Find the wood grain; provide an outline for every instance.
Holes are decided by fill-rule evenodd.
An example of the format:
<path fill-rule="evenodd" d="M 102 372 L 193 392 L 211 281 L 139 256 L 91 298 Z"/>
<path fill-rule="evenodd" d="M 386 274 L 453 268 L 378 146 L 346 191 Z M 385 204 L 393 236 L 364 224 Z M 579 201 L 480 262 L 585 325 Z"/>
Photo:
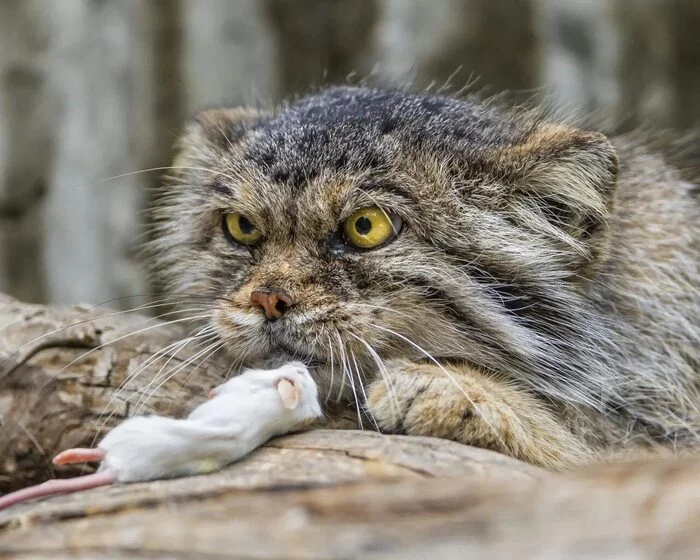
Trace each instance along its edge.
<path fill-rule="evenodd" d="M 212 475 L 104 488 L 17 506 L 0 513 L 0 558 L 253 558 L 257 559 L 366 558 L 692 558 L 700 551 L 700 458 L 658 459 L 595 467 L 557 476 L 495 453 L 442 440 L 328 428 L 352 427 L 347 411 L 335 409 L 327 427 L 273 440 L 237 464 Z M 183 334 L 166 325 L 120 339 L 124 334 L 157 324 L 148 318 L 86 308 L 56 309 L 24 304 L 3 297 L 0 302 L 2 364 L 0 368 L 0 470 L 3 491 L 73 471 L 52 472 L 47 459 L 66 446 L 90 444 L 103 424 L 104 407 L 115 413 L 108 425 L 125 416 L 160 366 L 139 377 L 122 396 L 109 405 L 119 386 L 142 361 Z M 222 377 L 227 362 L 219 356 L 193 373 L 186 370 L 153 394 L 144 410 L 180 416 Z"/>

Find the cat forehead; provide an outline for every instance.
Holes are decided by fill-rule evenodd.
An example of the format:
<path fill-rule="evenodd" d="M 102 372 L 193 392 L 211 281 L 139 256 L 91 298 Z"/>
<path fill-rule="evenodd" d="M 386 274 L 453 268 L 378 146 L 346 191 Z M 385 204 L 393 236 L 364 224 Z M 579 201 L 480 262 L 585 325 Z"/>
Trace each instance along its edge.
<path fill-rule="evenodd" d="M 296 188 L 325 172 L 366 173 L 387 168 L 393 153 L 405 146 L 414 151 L 423 149 L 438 153 L 467 153 L 474 150 L 510 143 L 514 132 L 493 110 L 465 101 L 446 97 L 360 88 L 332 88 L 318 94 L 304 98 L 257 125 L 247 141 L 242 157 L 244 165 L 252 165 L 272 182 Z"/>
<path fill-rule="evenodd" d="M 360 208 L 376 206 L 395 211 L 400 208 L 410 214 L 411 208 L 405 204 L 412 199 L 410 192 L 390 171 L 377 169 L 353 172 L 348 170 L 323 170 L 316 174 L 308 173 L 306 169 L 300 170 L 301 178 L 298 183 L 279 181 L 250 168 L 240 168 L 236 177 L 226 181 L 227 191 L 216 197 L 216 204 L 223 208 L 229 208 L 246 216 L 263 229 L 268 239 L 274 238 L 278 241 L 284 241 L 288 235 L 301 231 L 306 235 L 324 235 L 337 226 L 338 222 Z"/>

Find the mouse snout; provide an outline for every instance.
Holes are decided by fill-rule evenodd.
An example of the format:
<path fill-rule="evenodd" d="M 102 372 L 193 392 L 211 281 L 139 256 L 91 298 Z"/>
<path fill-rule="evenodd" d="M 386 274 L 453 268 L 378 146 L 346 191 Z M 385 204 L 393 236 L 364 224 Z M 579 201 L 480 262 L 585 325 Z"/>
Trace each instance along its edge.
<path fill-rule="evenodd" d="M 284 374 L 293 377 L 305 377 L 310 376 L 308 368 L 304 363 L 298 361 L 286 363 L 282 369 L 284 370 Z"/>
<path fill-rule="evenodd" d="M 292 361 L 285 364 L 285 367 L 304 371 L 307 370 L 307 367 L 303 362 L 299 361 Z"/>

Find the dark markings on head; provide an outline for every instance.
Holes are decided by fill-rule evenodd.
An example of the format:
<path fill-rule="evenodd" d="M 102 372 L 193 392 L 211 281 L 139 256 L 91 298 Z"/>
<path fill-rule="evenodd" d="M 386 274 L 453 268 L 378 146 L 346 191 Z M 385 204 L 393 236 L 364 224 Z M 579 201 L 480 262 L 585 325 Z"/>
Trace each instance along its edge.
<path fill-rule="evenodd" d="M 233 194 L 231 188 L 224 184 L 221 178 L 222 177 L 218 177 L 213 180 L 212 187 L 213 190 L 218 193 L 226 196 L 230 196 Z"/>

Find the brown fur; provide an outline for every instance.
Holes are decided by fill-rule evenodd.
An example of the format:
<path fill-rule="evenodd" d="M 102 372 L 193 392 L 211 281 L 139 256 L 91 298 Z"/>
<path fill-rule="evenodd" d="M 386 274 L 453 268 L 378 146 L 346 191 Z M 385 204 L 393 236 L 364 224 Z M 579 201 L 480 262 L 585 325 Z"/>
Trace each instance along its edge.
<path fill-rule="evenodd" d="M 192 299 L 206 306 L 209 324 L 238 364 L 273 363 L 296 357 L 311 363 L 322 392 L 366 407 L 369 418 L 382 430 L 442 437 L 498 450 L 533 463 L 557 467 L 635 448 L 687 448 L 696 445 L 700 431 L 699 363 L 700 333 L 699 256 L 700 210 L 693 189 L 664 159 L 626 138 L 609 139 L 598 132 L 546 121 L 540 113 L 506 111 L 492 106 L 436 96 L 355 88 L 334 88 L 273 111 L 217 110 L 202 113 L 181 139 L 179 156 L 156 208 L 155 270 L 182 304 Z M 356 209 L 375 205 L 402 219 L 405 227 L 392 241 L 373 250 L 353 250 L 339 235 L 340 225 Z M 244 214 L 262 231 L 264 241 L 252 249 L 229 243 L 221 231 L 221 217 L 230 211 Z M 290 312 L 274 324 L 266 321 L 249 296 L 258 289 L 284 290 L 296 303 Z"/>

